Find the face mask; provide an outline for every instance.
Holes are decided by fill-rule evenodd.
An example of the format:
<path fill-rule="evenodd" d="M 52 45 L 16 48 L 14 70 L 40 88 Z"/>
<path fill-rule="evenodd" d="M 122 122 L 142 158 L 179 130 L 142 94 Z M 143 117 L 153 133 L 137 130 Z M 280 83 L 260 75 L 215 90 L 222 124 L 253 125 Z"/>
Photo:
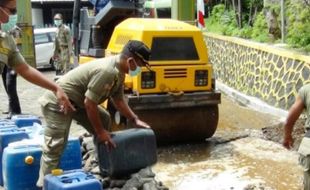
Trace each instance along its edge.
<path fill-rule="evenodd" d="M 1 30 L 5 32 L 9 32 L 10 31 L 16 26 L 17 20 L 17 15 L 15 14 L 16 15 L 11 15 L 10 14 L 9 19 L 7 23 L 2 23 L 1 26 Z"/>
<path fill-rule="evenodd" d="M 62 24 L 62 20 L 54 20 L 54 23 L 57 27 L 61 25 Z"/>
<path fill-rule="evenodd" d="M 129 75 L 132 77 L 137 76 L 141 71 L 141 67 L 139 67 L 135 62 L 136 66 L 136 69 L 133 71 L 129 69 Z"/>

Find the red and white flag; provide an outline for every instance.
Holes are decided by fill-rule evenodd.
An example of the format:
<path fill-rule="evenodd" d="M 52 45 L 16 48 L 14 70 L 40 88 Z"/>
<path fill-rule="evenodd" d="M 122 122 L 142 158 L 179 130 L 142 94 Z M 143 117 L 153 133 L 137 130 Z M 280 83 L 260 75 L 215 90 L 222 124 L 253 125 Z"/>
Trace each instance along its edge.
<path fill-rule="evenodd" d="M 205 27 L 204 18 L 205 11 L 204 10 L 204 0 L 197 0 L 197 14 L 198 26 L 201 30 L 202 29 Z"/>

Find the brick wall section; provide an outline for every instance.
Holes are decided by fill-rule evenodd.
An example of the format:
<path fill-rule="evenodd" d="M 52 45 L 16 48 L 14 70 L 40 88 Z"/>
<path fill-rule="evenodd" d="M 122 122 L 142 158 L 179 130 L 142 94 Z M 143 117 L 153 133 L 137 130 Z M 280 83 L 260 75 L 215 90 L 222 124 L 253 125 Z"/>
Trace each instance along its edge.
<path fill-rule="evenodd" d="M 310 83 L 310 56 L 305 55 L 273 46 L 254 42 L 238 38 L 222 36 L 209 33 L 205 33 L 205 37 L 208 49 L 209 59 L 212 64 L 215 78 L 225 84 L 247 95 L 256 97 L 272 106 L 288 110 L 295 99 L 298 90 L 303 84 Z"/>

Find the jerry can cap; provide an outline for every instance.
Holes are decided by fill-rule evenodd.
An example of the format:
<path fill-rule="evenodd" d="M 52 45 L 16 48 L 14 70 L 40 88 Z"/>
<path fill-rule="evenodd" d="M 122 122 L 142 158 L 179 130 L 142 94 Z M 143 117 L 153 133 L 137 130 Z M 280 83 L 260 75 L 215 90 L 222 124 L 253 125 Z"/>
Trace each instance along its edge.
<path fill-rule="evenodd" d="M 51 174 L 55 176 L 59 176 L 59 175 L 63 174 L 63 170 L 61 169 L 53 169 L 51 172 Z"/>
<path fill-rule="evenodd" d="M 34 159 L 33 156 L 29 156 L 25 157 L 25 158 L 24 162 L 29 165 L 33 163 Z"/>

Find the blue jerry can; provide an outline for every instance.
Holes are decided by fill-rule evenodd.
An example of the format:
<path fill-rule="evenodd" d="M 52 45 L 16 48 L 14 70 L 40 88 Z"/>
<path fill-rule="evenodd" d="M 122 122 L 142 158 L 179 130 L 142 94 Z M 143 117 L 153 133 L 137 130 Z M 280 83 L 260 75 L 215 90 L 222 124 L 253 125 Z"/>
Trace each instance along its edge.
<path fill-rule="evenodd" d="M 2 126 L 8 126 L 6 125 L 12 126 L 10 125 L 15 125 L 15 122 L 9 119 L 0 119 L 0 128 L 4 127 Z"/>
<path fill-rule="evenodd" d="M 82 168 L 82 158 L 80 142 L 78 138 L 74 137 L 75 138 L 71 137 L 73 138 L 69 138 L 68 142 L 60 161 L 59 168 L 60 168 L 64 170 L 69 170 L 78 169 Z"/>
<path fill-rule="evenodd" d="M 3 154 L 4 149 L 9 145 L 7 144 L 14 142 L 19 141 L 23 139 L 27 139 L 29 138 L 27 133 L 25 131 L 21 130 L 18 128 L 13 128 L 1 129 L 0 127 L 0 160 L 2 160 Z M 3 185 L 2 166 L 2 162 L 1 161 L 0 168 L 0 185 Z"/>
<path fill-rule="evenodd" d="M 3 169 L 2 173 L 3 175 L 3 183 L 7 190 L 20 190 L 18 189 L 37 190 L 36 183 L 39 175 L 40 161 L 42 153 L 41 145 L 30 142 L 30 144 L 26 144 L 29 142 L 18 142 L 18 143 L 8 146 L 4 149 L 4 153 L 2 161 Z M 82 161 L 81 154 L 80 143 L 78 138 L 69 138 L 67 145 L 63 153 L 59 164 L 59 168 L 65 170 L 82 169 Z M 25 159 L 29 156 L 33 158 L 32 163 L 25 163 Z M 22 130 L 21 128 L 17 130 Z"/>
<path fill-rule="evenodd" d="M 56 175 L 50 174 L 44 177 L 44 190 L 102 190 L 102 184 L 93 175 L 82 170 L 70 170 L 58 175 Z"/>
<path fill-rule="evenodd" d="M 36 181 L 38 180 L 40 164 L 41 155 L 42 153 L 40 145 L 19 145 L 15 146 L 9 146 L 4 149 L 3 157 L 2 161 L 3 167 L 3 176 L 4 188 L 8 190 L 23 190 L 21 189 L 30 190 L 39 190 L 36 186 Z"/>
<path fill-rule="evenodd" d="M 12 121 L 14 121 L 17 126 L 20 127 L 31 126 L 35 123 L 37 123 L 42 124 L 42 123 L 38 116 L 23 114 L 19 115 L 15 115 L 11 117 Z"/>

